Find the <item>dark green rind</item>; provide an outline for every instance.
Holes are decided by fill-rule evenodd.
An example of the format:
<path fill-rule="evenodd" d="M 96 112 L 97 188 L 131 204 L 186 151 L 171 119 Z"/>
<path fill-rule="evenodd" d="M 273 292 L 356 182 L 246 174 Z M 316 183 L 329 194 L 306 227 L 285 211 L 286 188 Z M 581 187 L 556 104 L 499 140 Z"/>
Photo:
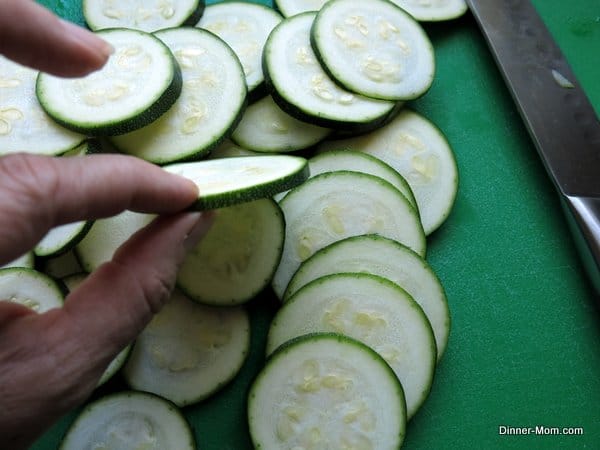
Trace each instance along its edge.
<path fill-rule="evenodd" d="M 270 69 L 268 61 L 270 51 L 271 37 L 277 32 L 277 28 L 287 21 L 285 20 L 275 27 L 265 45 L 262 57 L 262 67 L 265 80 L 265 85 L 268 92 L 272 97 L 276 104 L 285 112 L 299 120 L 323 127 L 328 128 L 350 130 L 357 133 L 365 132 L 376 128 L 382 124 L 397 104 L 391 102 L 388 110 L 380 116 L 375 117 L 362 121 L 350 121 L 333 118 L 308 111 L 296 105 L 283 94 L 279 92 L 270 75 Z M 307 15 L 315 15 L 315 12 L 305 12 L 292 17 L 294 18 Z"/>
<path fill-rule="evenodd" d="M 151 393 L 134 391 L 120 391 L 102 397 L 87 405 L 79 414 L 62 437 L 58 450 L 70 450 L 65 445 L 67 439 L 70 431 L 75 428 L 84 417 L 88 413 L 93 409 L 104 402 L 113 398 L 114 397 L 130 397 L 141 396 L 152 397 L 164 403 L 172 413 L 178 415 L 180 418 L 182 423 L 187 425 L 186 429 L 188 432 L 189 444 L 189 448 L 193 449 L 197 448 L 196 440 L 195 438 L 193 429 L 183 413 L 173 402 Z"/>
<path fill-rule="evenodd" d="M 327 63 L 327 59 L 319 47 L 318 43 L 319 37 L 316 29 L 321 11 L 326 11 L 333 6 L 335 6 L 335 1 L 331 0 L 324 4 L 317 14 L 311 27 L 310 36 L 310 41 L 311 47 L 321 67 L 333 82 L 342 88 L 354 93 L 370 98 L 381 100 L 400 102 L 405 101 L 414 100 L 419 98 L 426 94 L 431 87 L 435 77 L 435 60 L 434 63 L 434 70 L 426 86 L 423 90 L 415 92 L 410 95 L 404 96 L 378 96 L 371 93 L 361 92 L 353 87 L 350 83 L 344 82 L 342 77 L 337 73 L 331 69 Z M 431 54 L 434 55 L 434 49 L 425 31 L 416 19 L 403 9 L 394 3 L 388 0 L 380 0 L 384 1 L 397 9 L 415 23 L 415 24 L 421 31 L 428 43 Z"/>
<path fill-rule="evenodd" d="M 166 112 L 180 96 L 182 87 L 182 77 L 181 70 L 173 55 L 165 44 L 157 38 L 153 37 L 162 45 L 174 68 L 173 76 L 169 84 L 154 102 L 140 110 L 133 112 L 133 116 L 129 116 L 121 120 L 108 123 L 82 122 L 73 122 L 64 120 L 60 112 L 54 110 L 44 102 L 43 78 L 49 75 L 43 73 L 38 74 L 36 84 L 36 95 L 40 104 L 47 114 L 56 122 L 67 129 L 91 136 L 97 137 L 102 136 L 113 136 L 128 133 L 152 123 Z M 96 34 L 100 34 L 114 30 L 124 30 L 120 28 L 104 29 Z M 152 35 L 135 29 L 135 32 Z"/>
<path fill-rule="evenodd" d="M 189 209 L 199 211 L 216 209 L 263 198 L 273 197 L 276 194 L 293 188 L 305 182 L 309 177 L 309 171 L 308 160 L 304 164 L 298 171 L 268 183 L 258 184 L 251 187 L 243 188 L 238 190 L 225 192 L 217 194 L 199 197 Z"/>
<path fill-rule="evenodd" d="M 279 346 L 268 358 L 265 364 L 254 380 L 249 390 L 247 405 L 247 415 L 250 431 L 250 437 L 256 449 L 271 450 L 263 446 L 260 442 L 256 442 L 255 436 L 252 431 L 253 416 L 250 415 L 250 406 L 256 397 L 256 391 L 268 370 L 269 366 L 277 362 L 278 359 L 289 353 L 294 351 L 297 347 L 319 340 L 327 340 L 337 342 L 344 345 L 355 346 L 367 354 L 380 365 L 394 383 L 396 390 L 389 396 L 394 396 L 399 399 L 400 409 L 404 414 L 405 419 L 407 418 L 405 397 L 403 388 L 394 371 L 381 356 L 372 349 L 361 342 L 345 335 L 334 333 L 310 333 L 292 339 Z M 397 449 L 400 449 L 404 440 L 406 433 L 406 424 L 404 420 L 398 431 L 398 444 Z"/>
<path fill-rule="evenodd" d="M 192 300 L 201 304 L 209 306 L 221 307 L 238 306 L 251 300 L 255 297 L 264 289 L 269 285 L 275 272 L 276 271 L 283 252 L 283 248 L 285 232 L 285 219 L 282 211 L 277 202 L 272 199 L 268 199 L 273 205 L 275 214 L 281 223 L 282 237 L 281 241 L 276 244 L 278 247 L 278 257 L 270 272 L 265 279 L 263 283 L 254 290 L 247 293 L 244 297 L 232 299 L 226 302 L 205 297 L 187 288 L 178 277 L 177 282 L 177 288 Z"/>

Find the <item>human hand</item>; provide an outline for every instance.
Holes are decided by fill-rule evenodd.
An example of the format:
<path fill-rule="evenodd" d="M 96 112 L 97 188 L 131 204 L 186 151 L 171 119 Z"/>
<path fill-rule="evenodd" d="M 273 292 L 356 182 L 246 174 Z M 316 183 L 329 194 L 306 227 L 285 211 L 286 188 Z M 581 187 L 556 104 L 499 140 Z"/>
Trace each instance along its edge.
<path fill-rule="evenodd" d="M 52 227 L 73 221 L 111 216 L 126 209 L 163 215 L 135 235 L 116 252 L 112 261 L 103 265 L 66 298 L 64 307 L 40 314 L 16 304 L 0 300 L 0 447 L 15 450 L 25 448 L 58 418 L 85 400 L 95 387 L 105 368 L 117 353 L 134 339 L 168 298 L 179 266 L 186 252 L 207 231 L 211 221 L 210 214 L 179 213 L 198 197 L 196 185 L 150 164 L 128 156 L 106 155 L 66 158 L 55 158 L 18 154 L 0 158 L 0 266 L 31 249 Z M 0 53 L 21 63 L 61 76 L 79 76 L 102 67 L 111 52 L 110 47 L 91 33 L 62 21 L 40 6 L 29 0 L 3 0 L 0 12 Z"/>

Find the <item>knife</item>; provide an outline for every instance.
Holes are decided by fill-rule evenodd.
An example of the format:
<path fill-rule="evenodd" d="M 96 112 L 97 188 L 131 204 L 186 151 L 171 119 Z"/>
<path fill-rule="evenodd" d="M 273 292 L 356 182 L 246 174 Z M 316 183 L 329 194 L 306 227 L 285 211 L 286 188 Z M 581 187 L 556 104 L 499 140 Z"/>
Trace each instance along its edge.
<path fill-rule="evenodd" d="M 466 0 L 481 29 L 544 165 L 557 190 L 570 227 L 587 272 L 597 293 L 600 294 L 600 121 L 562 53 L 534 7 L 529 0 Z"/>

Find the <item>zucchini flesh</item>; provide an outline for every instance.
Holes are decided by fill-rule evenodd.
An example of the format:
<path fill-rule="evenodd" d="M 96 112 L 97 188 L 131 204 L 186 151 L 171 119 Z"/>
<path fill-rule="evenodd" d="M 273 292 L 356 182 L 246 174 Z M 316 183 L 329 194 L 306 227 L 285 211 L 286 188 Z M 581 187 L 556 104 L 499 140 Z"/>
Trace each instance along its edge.
<path fill-rule="evenodd" d="M 311 43 L 319 60 L 329 75 L 348 90 L 370 97 L 391 100 L 410 100 L 418 97 L 427 91 L 432 84 L 435 71 L 434 51 L 432 45 L 423 29 L 409 14 L 388 0 L 372 0 L 367 3 L 358 4 L 353 0 L 331 0 L 324 5 L 317 15 L 311 30 Z"/>
<path fill-rule="evenodd" d="M 286 222 L 286 235 L 282 258 L 272 283 L 275 292 L 281 299 L 289 281 L 302 262 L 307 259 L 320 249 L 336 241 L 352 236 L 367 234 L 378 234 L 403 243 L 421 255 L 425 254 L 426 247 L 425 236 L 417 212 L 400 192 L 383 179 L 371 175 L 346 171 L 337 171 L 322 174 L 310 179 L 298 188 L 290 191 L 279 204 L 283 211 Z"/>
<path fill-rule="evenodd" d="M 268 285 L 280 260 L 285 230 L 283 215 L 277 204 L 271 199 L 261 199 L 255 201 L 220 209 L 208 233 L 186 257 L 178 273 L 177 283 L 181 290 L 200 303 L 219 306 L 242 304 L 250 300 Z"/>
<path fill-rule="evenodd" d="M 109 140 L 119 150 L 158 164 L 164 164 L 182 160 L 197 159 L 206 154 L 228 136 L 238 123 L 245 107 L 247 91 L 243 72 L 239 61 L 231 49 L 223 41 L 207 31 L 194 28 L 177 28 L 156 32 L 155 36 L 162 40 L 173 53 L 181 69 L 183 84 L 181 94 L 175 103 L 164 115 L 145 127 L 123 135 L 113 137 Z"/>
<path fill-rule="evenodd" d="M 84 135 L 68 130 L 51 120 L 40 106 L 35 94 L 36 78 L 39 72 L 11 61 L 0 55 L 0 155 L 25 151 L 31 153 L 49 155 L 58 155 L 76 147 L 86 139 Z"/>
<path fill-rule="evenodd" d="M 39 313 L 43 313 L 51 309 L 62 307 L 64 302 L 64 290 L 57 282 L 48 276 L 33 269 L 18 267 L 0 269 L 0 299 L 23 305 Z"/>
<path fill-rule="evenodd" d="M 220 389 L 237 374 L 246 358 L 250 342 L 250 328 L 248 315 L 242 307 L 218 308 L 204 306 L 194 302 L 176 290 L 170 300 L 154 318 L 137 339 L 123 371 L 126 380 L 132 388 L 157 394 L 172 401 L 179 406 L 187 405 L 201 400 Z"/>
<path fill-rule="evenodd" d="M 251 387 L 248 400 L 248 421 L 254 447 L 267 450 L 314 449 L 399 449 L 405 436 L 406 416 L 404 396 L 401 386 L 393 372 L 380 356 L 361 343 L 344 336 L 331 334 L 315 334 L 304 336 L 286 344 L 271 356 Z"/>
<path fill-rule="evenodd" d="M 408 418 L 412 417 L 427 397 L 431 387 L 436 364 L 436 345 L 431 327 L 423 311 L 407 292 L 388 280 L 373 275 L 361 273 L 339 273 L 317 279 L 306 285 L 289 298 L 273 319 L 267 341 L 267 355 L 273 351 L 284 342 L 307 333 L 320 332 L 330 332 L 343 334 L 358 340 L 375 350 L 394 370 L 404 389 Z"/>
<path fill-rule="evenodd" d="M 101 136 L 123 134 L 142 127 L 154 121 L 168 110 L 179 97 L 181 90 L 181 72 L 169 49 L 157 38 L 145 32 L 128 29 L 116 29 L 101 30 L 96 34 L 111 44 L 115 50 L 103 68 L 84 77 L 67 79 L 54 76 L 44 73 L 38 75 L 36 86 L 36 95 L 42 107 L 53 120 L 65 127 L 84 134 Z"/>

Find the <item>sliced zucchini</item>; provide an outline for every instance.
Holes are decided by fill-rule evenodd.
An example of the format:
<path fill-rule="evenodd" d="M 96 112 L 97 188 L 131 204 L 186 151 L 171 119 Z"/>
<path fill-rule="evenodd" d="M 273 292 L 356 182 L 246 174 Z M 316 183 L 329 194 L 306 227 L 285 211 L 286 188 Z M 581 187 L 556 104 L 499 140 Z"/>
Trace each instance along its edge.
<path fill-rule="evenodd" d="M 39 313 L 43 313 L 54 308 L 59 308 L 63 306 L 65 293 L 63 287 L 50 277 L 38 271 L 31 269 L 22 267 L 0 268 L 0 299 L 25 306 Z"/>
<path fill-rule="evenodd" d="M 299 121 L 285 112 L 273 101 L 272 97 L 267 96 L 249 106 L 245 112 L 240 123 L 231 136 L 232 140 L 245 148 L 258 152 L 290 152 L 305 149 L 316 144 L 324 139 L 331 133 L 330 129 L 316 126 L 306 122 Z"/>
<path fill-rule="evenodd" d="M 311 28 L 311 44 L 319 61 L 330 77 L 350 91 L 369 97 L 387 100 L 409 100 L 417 98 L 426 92 L 432 84 L 435 71 L 435 62 L 432 44 L 421 26 L 407 13 L 389 0 L 371 0 L 366 3 L 357 4 L 355 0 L 331 0 L 324 5 L 318 13 Z"/>
<path fill-rule="evenodd" d="M 76 147 L 85 140 L 85 136 L 66 129 L 51 120 L 40 106 L 36 97 L 35 91 L 37 71 L 18 64 L 0 55 L 0 155 L 22 152 L 50 155 L 58 155 Z"/>
<path fill-rule="evenodd" d="M 193 431 L 182 413 L 171 402 L 149 393 L 125 391 L 112 394 L 93 401 L 84 408 L 68 430 L 58 450 L 107 449 L 127 450 L 132 449 L 157 450 L 161 449 L 195 450 L 196 445 Z"/>
<path fill-rule="evenodd" d="M 406 400 L 408 418 L 412 417 L 427 397 L 432 384 L 436 363 L 436 345 L 431 327 L 423 311 L 408 293 L 387 279 L 364 273 L 340 273 L 319 278 L 307 284 L 292 295 L 275 316 L 270 326 L 267 343 L 267 355 L 272 352 L 283 343 L 298 336 L 313 332 L 333 332 L 343 334 L 358 340 L 372 348 L 383 357 L 397 375 L 403 387 Z"/>
<path fill-rule="evenodd" d="M 335 84 L 326 74 L 319 63 L 311 47 L 310 40 L 310 28 L 317 13 L 303 13 L 284 20 L 273 30 L 268 39 L 263 54 L 263 68 L 267 88 L 274 100 L 284 111 L 300 120 L 312 123 L 321 127 L 359 129 L 363 127 L 370 127 L 382 122 L 394 107 L 394 102 L 367 98 L 347 91 Z"/>
<path fill-rule="evenodd" d="M 1 268 L 20 267 L 29 268 L 33 269 L 35 264 L 35 260 L 33 252 L 30 251 L 0 267 Z"/>
<path fill-rule="evenodd" d="M 267 37 L 274 27 L 282 20 L 282 16 L 272 9 L 264 5 L 237 1 L 228 1 L 221 3 L 209 5 L 196 26 L 206 29 L 223 39 L 233 50 L 239 58 L 243 68 L 249 93 L 251 100 L 255 100 L 264 94 L 264 78 L 261 66 L 261 59 L 263 50 Z"/>
<path fill-rule="evenodd" d="M 172 51 L 181 68 L 183 80 L 183 86 L 180 97 L 169 111 L 157 120 L 145 127 L 129 133 L 111 138 L 112 144 L 120 151 L 160 164 L 199 158 L 207 153 L 229 135 L 241 118 L 245 107 L 247 90 L 243 71 L 238 59 L 227 44 L 211 33 L 195 28 L 174 28 L 157 32 L 155 36 L 162 40 Z"/>
<path fill-rule="evenodd" d="M 186 257 L 178 273 L 177 284 L 189 297 L 201 303 L 219 306 L 241 304 L 251 299 L 269 284 L 280 260 L 285 232 L 285 226 L 282 213 L 278 205 L 271 199 L 262 199 L 232 206 L 218 210 L 215 221 L 208 233 Z"/>
<path fill-rule="evenodd" d="M 88 232 L 84 239 L 79 242 L 75 248 L 77 257 L 83 269 L 88 272 L 92 272 L 105 262 L 110 261 L 114 253 L 118 248 L 122 244 L 136 232 L 151 222 L 155 216 L 150 214 L 137 213 L 129 211 L 125 211 L 117 215 L 109 218 L 96 220 Z"/>
<path fill-rule="evenodd" d="M 170 300 L 154 318 L 136 340 L 131 354 L 123 370 L 126 381 L 134 389 L 152 392 L 170 400 L 180 406 L 186 405 L 200 401 L 220 389 L 236 375 L 246 358 L 250 343 L 250 327 L 248 315 L 242 307 L 218 308 L 204 306 L 192 301 L 176 290 Z"/>
<path fill-rule="evenodd" d="M 302 262 L 307 259 L 320 249 L 336 241 L 352 236 L 367 234 L 378 234 L 403 243 L 421 255 L 425 254 L 426 243 L 424 233 L 416 211 L 402 194 L 388 182 L 378 177 L 371 175 L 347 171 L 337 171 L 318 175 L 292 191 L 279 203 L 283 211 L 286 222 L 286 234 L 282 259 L 273 279 L 272 286 L 278 297 L 281 299 L 289 281 Z"/>
<path fill-rule="evenodd" d="M 396 4 L 405 10 L 417 20 L 424 22 L 434 22 L 454 19 L 464 15 L 468 8 L 467 3 L 463 0 L 391 0 Z"/>
<path fill-rule="evenodd" d="M 239 146 L 230 140 L 226 138 L 218 147 L 211 151 L 208 157 L 210 159 L 218 159 L 235 157 L 246 156 L 257 156 L 264 155 L 264 153 L 260 153 L 249 150 Z"/>
<path fill-rule="evenodd" d="M 90 135 L 114 135 L 126 133 L 142 127 L 154 121 L 168 110 L 180 95 L 182 83 L 180 69 L 169 49 L 157 38 L 145 32 L 127 29 L 109 29 L 97 32 L 98 36 L 104 39 L 114 47 L 115 51 L 103 68 L 82 78 L 62 78 L 41 72 L 37 79 L 36 94 L 41 106 L 56 122 L 71 130 Z"/>
<path fill-rule="evenodd" d="M 405 179 L 395 170 L 390 166 L 379 159 L 367 154 L 349 150 L 351 151 L 336 151 L 328 152 L 315 156 L 309 160 L 309 169 L 312 177 L 321 173 L 330 172 L 338 170 L 345 170 L 361 172 L 377 176 L 389 182 L 402 193 L 414 208 L 418 209 L 416 201 L 409 185 Z"/>
<path fill-rule="evenodd" d="M 296 186 L 308 178 L 308 167 L 306 159 L 298 157 L 285 155 L 269 155 L 216 159 L 190 163 L 182 163 L 165 166 L 165 170 L 190 179 L 197 184 L 200 196 L 193 207 L 200 210 L 220 208 L 261 198 L 271 197 L 275 194 Z"/>
<path fill-rule="evenodd" d="M 204 0 L 83 0 L 82 5 L 84 18 L 91 30 L 99 30 L 109 28 L 128 28 L 151 32 L 165 28 L 182 26 L 186 25 L 193 26 L 202 15 L 205 4 Z"/>
<path fill-rule="evenodd" d="M 311 449 L 399 449 L 404 439 L 406 424 L 406 410 L 403 390 L 394 373 L 381 357 L 368 347 L 357 341 L 341 335 L 329 334 L 311 334 L 294 340 L 279 348 L 268 361 L 251 386 L 248 398 L 248 419 L 251 438 L 255 448 L 268 450 Z"/>
<path fill-rule="evenodd" d="M 109 364 L 102 375 L 97 385 L 97 387 L 101 386 L 114 376 L 123 366 L 129 355 L 132 346 L 128 345 L 120 352 L 113 359 Z M 74 273 L 62 278 L 62 281 L 68 291 L 71 292 L 77 288 L 86 278 L 89 274 L 82 272 Z"/>
<path fill-rule="evenodd" d="M 343 140 L 325 141 L 318 146 L 318 151 L 352 149 L 370 154 L 382 160 L 398 171 L 406 180 L 414 193 L 425 232 L 429 234 L 439 227 L 449 215 L 455 200 L 458 188 L 458 170 L 454 155 L 448 142 L 440 130 L 431 121 L 411 110 L 403 110 L 390 123 L 378 130 L 363 136 Z"/>
<path fill-rule="evenodd" d="M 426 261 L 410 249 L 395 241 L 376 235 L 362 235 L 336 242 L 320 250 L 302 264 L 290 281 L 285 292 L 283 300 L 285 301 L 303 286 L 318 278 L 328 275 L 344 272 L 368 273 L 386 278 L 403 288 L 422 308 L 432 327 L 436 342 L 438 361 L 446 349 L 450 328 L 450 315 L 446 295 L 442 285 L 432 269 Z"/>
<path fill-rule="evenodd" d="M 47 257 L 57 256 L 71 249 L 85 237 L 92 225 L 94 221 L 81 221 L 62 225 L 49 230 L 48 232 L 34 248 L 34 252 L 36 256 Z"/>

